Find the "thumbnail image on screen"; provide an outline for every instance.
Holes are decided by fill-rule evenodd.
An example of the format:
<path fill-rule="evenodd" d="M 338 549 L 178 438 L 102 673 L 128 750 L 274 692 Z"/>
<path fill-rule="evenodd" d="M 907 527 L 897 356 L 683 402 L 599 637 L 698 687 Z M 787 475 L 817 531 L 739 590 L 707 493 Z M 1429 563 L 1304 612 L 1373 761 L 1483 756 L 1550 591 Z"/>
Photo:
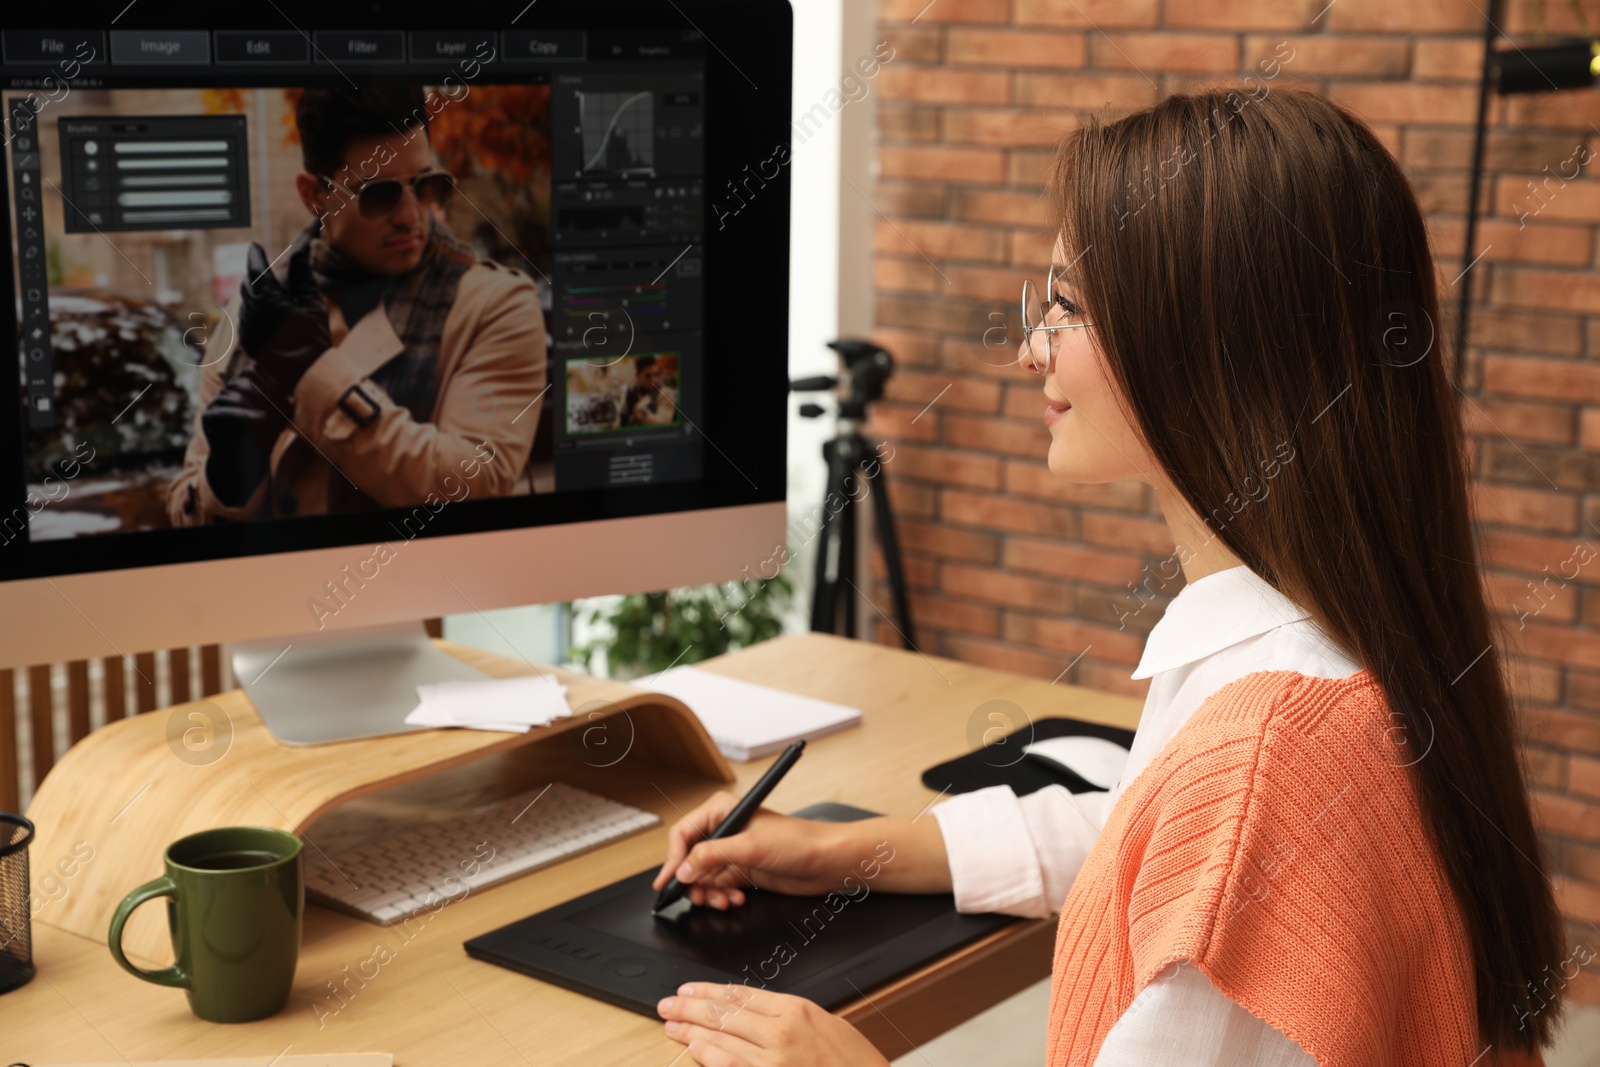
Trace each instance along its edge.
<path fill-rule="evenodd" d="M 679 356 L 678 352 L 657 352 L 632 355 L 619 359 L 574 360 L 567 363 L 567 433 L 574 435 L 638 429 L 645 427 L 679 425 L 680 417 L 677 405 Z"/>
<path fill-rule="evenodd" d="M 31 540 L 415 506 L 453 475 L 478 499 L 555 489 L 547 315 L 551 306 L 550 86 L 480 85 L 455 91 L 417 85 L 346 89 L 82 89 L 32 117 L 31 138 L 11 145 L 23 372 L 30 400 L 24 462 L 29 493 L 51 501 L 28 525 Z M 660 419 L 661 409 L 635 402 L 625 418 Z M 630 359 L 626 384 L 637 387 L 640 359 Z"/>

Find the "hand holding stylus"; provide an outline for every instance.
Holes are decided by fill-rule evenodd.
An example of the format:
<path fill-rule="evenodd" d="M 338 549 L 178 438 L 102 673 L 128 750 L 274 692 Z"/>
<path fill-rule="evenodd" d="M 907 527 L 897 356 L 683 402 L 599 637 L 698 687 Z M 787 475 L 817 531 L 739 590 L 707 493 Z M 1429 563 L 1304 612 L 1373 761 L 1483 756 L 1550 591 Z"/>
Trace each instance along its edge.
<path fill-rule="evenodd" d="M 785 750 L 743 799 L 720 791 L 670 829 L 667 859 L 651 885 L 661 891 L 653 910 L 660 911 L 686 893 L 693 903 L 722 908 L 743 903 L 742 886 L 751 885 L 797 894 L 826 892 L 844 849 L 835 839 L 838 826 L 788 817 L 758 806 L 802 752 L 805 741 L 798 741 Z"/>
<path fill-rule="evenodd" d="M 828 822 L 790 817 L 765 808 L 755 808 L 742 829 L 716 836 L 742 801 L 731 793 L 719 791 L 670 828 L 667 857 L 651 886 L 661 891 L 676 878 L 694 904 L 720 909 L 744 904 L 746 885 L 792 895 L 820 896 L 855 884 L 848 879 L 870 877 L 876 890 L 907 893 L 951 892 L 950 868 L 937 818 L 884 816 L 850 822 Z M 863 875 L 870 860 L 878 862 L 873 875 Z"/>

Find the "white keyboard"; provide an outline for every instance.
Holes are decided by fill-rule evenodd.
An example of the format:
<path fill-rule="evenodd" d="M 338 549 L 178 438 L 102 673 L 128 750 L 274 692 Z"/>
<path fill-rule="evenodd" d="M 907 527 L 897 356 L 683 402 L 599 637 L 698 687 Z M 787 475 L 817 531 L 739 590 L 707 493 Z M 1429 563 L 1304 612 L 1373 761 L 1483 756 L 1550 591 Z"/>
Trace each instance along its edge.
<path fill-rule="evenodd" d="M 327 857 L 314 848 L 306 849 L 306 893 L 311 900 L 377 923 L 391 924 L 423 910 L 436 911 L 446 902 L 463 900 L 469 893 L 661 823 L 659 816 L 558 782 L 444 820 L 426 822 Z"/>

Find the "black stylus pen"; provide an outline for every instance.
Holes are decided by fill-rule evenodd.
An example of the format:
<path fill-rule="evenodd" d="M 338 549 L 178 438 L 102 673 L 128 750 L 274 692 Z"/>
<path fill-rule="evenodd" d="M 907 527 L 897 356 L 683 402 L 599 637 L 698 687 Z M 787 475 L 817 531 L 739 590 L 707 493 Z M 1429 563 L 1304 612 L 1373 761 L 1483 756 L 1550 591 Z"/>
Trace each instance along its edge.
<path fill-rule="evenodd" d="M 705 840 L 717 840 L 740 832 L 753 814 L 799 758 L 806 744 L 802 738 L 790 744 L 732 810 L 727 817 Z M 652 913 L 658 913 L 676 902 L 689 890 L 674 875 L 659 893 L 652 908 Z"/>

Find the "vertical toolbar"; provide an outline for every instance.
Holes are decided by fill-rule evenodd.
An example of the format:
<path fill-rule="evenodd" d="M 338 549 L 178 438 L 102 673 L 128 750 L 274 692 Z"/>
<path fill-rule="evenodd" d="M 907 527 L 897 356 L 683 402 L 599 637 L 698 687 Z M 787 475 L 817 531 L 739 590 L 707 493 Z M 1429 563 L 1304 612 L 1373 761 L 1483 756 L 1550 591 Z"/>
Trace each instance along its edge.
<path fill-rule="evenodd" d="M 8 112 L 12 151 L 12 175 L 21 302 L 20 343 L 30 429 L 53 428 L 55 421 L 50 330 L 47 298 L 48 276 L 43 214 L 37 113 L 31 100 L 20 98 L 11 101 Z"/>

